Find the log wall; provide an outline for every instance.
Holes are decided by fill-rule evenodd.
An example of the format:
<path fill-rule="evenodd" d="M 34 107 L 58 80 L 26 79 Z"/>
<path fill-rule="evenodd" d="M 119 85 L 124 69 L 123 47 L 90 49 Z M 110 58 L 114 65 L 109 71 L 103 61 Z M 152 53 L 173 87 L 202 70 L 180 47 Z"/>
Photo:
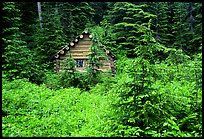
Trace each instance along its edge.
<path fill-rule="evenodd" d="M 64 70 L 66 70 L 66 68 L 63 61 L 68 57 L 70 53 L 74 60 L 80 59 L 84 61 L 85 67 L 76 67 L 77 70 L 81 72 L 84 72 L 86 67 L 86 63 L 88 59 L 88 55 L 91 53 L 90 46 L 92 45 L 92 41 L 91 40 L 88 36 L 89 35 L 84 35 L 84 38 L 79 40 L 72 48 L 71 46 L 69 52 L 65 53 L 65 54 L 60 56 L 60 60 L 55 60 L 60 62 L 55 62 L 57 66 L 55 66 L 56 72 Z M 106 71 L 111 70 L 111 68 L 113 65 L 110 59 L 108 60 L 104 60 L 100 61 L 102 62 L 104 66 L 103 66 L 98 69 L 104 72 L 108 72 Z"/>

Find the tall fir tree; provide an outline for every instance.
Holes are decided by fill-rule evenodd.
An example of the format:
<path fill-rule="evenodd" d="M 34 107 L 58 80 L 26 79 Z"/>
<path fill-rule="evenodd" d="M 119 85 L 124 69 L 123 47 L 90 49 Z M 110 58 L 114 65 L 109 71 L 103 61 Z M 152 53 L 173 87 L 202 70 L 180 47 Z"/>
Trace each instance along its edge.
<path fill-rule="evenodd" d="M 182 35 L 184 30 L 184 25 L 185 21 L 184 20 L 186 12 L 186 7 L 187 9 L 186 5 L 187 7 L 186 3 L 176 2 L 174 4 L 173 11 L 175 16 L 173 18 L 173 24 L 172 28 L 174 29 L 176 38 L 174 43 L 173 44 L 173 48 L 180 49 L 184 50 L 185 49 L 185 45 L 186 41 L 182 36 L 184 35 Z"/>
<path fill-rule="evenodd" d="M 103 66 L 102 60 L 106 60 L 105 57 L 105 50 L 102 46 L 101 42 L 99 41 L 100 39 L 98 33 L 94 32 L 92 32 L 93 37 L 92 38 L 93 43 L 90 48 L 91 49 L 91 53 L 88 56 L 87 64 L 88 66 L 87 65 L 88 78 L 91 85 L 93 85 L 97 83 L 98 82 L 98 78 L 97 77 L 99 74 L 100 73 L 99 68 Z"/>
<path fill-rule="evenodd" d="M 32 62 L 32 56 L 29 49 L 28 50 L 26 42 L 22 39 L 23 34 L 20 30 L 21 22 L 21 15 L 22 15 L 16 2 L 4 2 L 3 5 L 3 33 L 2 31 L 3 36 L 2 41 L 3 39 L 3 51 L 2 55 L 3 61 L 2 66 L 4 71 L 6 72 L 8 79 L 12 79 L 19 78 L 29 77 L 31 73 L 30 66 Z"/>
<path fill-rule="evenodd" d="M 48 64 L 52 55 L 58 50 L 66 44 L 65 38 L 66 38 L 65 34 L 63 34 L 63 32 L 60 19 L 62 15 L 59 12 L 58 6 L 57 3 L 53 2 L 43 2 L 42 5 L 42 18 L 43 16 L 42 24 L 42 28 L 40 28 L 40 24 L 37 24 L 36 26 L 35 41 L 34 45 L 36 46 L 35 51 L 36 59 L 40 60 L 39 61 L 39 64 Z"/>
<path fill-rule="evenodd" d="M 138 5 L 133 4 L 128 2 L 117 2 L 114 4 L 114 8 L 109 12 L 109 20 L 111 24 L 112 26 L 113 24 L 113 33 L 117 34 L 116 35 L 116 42 L 118 51 L 119 51 L 126 54 L 129 57 L 135 57 L 134 50 L 137 46 L 137 43 L 141 43 L 141 37 L 140 37 L 143 33 L 138 31 L 139 26 L 141 25 L 145 25 L 148 23 L 149 19 L 151 19 L 155 18 L 155 15 L 148 13 L 150 12 L 145 12 L 142 8 L 146 7 L 147 6 L 146 4 Z"/>
<path fill-rule="evenodd" d="M 191 2 L 187 4 L 189 5 L 188 6 L 187 13 L 185 19 L 186 19 L 185 26 L 185 31 L 183 35 L 183 37 L 186 38 L 184 39 L 189 41 L 186 41 L 186 46 L 185 49 L 186 53 L 187 53 L 192 56 L 195 52 L 197 52 L 196 53 L 200 51 L 201 53 L 202 46 L 201 48 L 202 33 L 201 35 L 202 29 L 202 13 L 201 15 L 202 9 L 202 5 L 198 3 L 196 3 Z"/>
<path fill-rule="evenodd" d="M 59 9 L 60 13 L 62 14 L 61 18 L 60 18 L 63 29 L 63 32 L 66 36 L 67 37 L 67 41 L 70 41 L 74 37 L 79 34 L 85 29 L 87 24 L 93 24 L 94 9 L 90 6 L 88 2 L 67 2 L 61 3 L 63 2 L 57 2 L 60 8 Z"/>

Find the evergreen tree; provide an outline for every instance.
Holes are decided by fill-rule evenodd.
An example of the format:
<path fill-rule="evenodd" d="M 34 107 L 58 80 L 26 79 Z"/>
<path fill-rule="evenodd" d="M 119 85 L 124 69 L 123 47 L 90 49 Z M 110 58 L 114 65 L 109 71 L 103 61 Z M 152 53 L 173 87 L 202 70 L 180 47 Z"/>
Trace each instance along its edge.
<path fill-rule="evenodd" d="M 140 36 L 144 33 L 138 31 L 140 25 L 145 25 L 148 23 L 149 19 L 151 19 L 155 17 L 154 15 L 149 13 L 142 10 L 142 8 L 146 6 L 145 4 L 141 5 L 136 5 L 128 2 L 120 3 L 122 2 L 118 2 L 114 4 L 114 7 L 111 12 L 110 10 L 109 16 L 109 20 L 113 26 L 113 33 L 115 33 L 117 47 L 118 50 L 123 52 L 127 54 L 128 57 L 135 57 L 134 50 L 137 46 L 138 43 L 141 43 L 141 38 Z"/>
<path fill-rule="evenodd" d="M 77 77 L 75 65 L 76 65 L 75 62 L 75 61 L 71 56 L 71 54 L 69 54 L 69 57 L 61 61 L 61 64 L 63 65 L 59 65 L 65 68 L 61 70 L 63 70 L 61 74 L 60 72 L 60 85 L 64 87 L 72 87 L 70 86 L 78 87 L 79 82 Z"/>
<path fill-rule="evenodd" d="M 108 2 L 89 2 L 89 5 L 94 9 L 95 13 L 93 16 L 93 20 L 98 26 L 99 24 L 103 19 L 103 16 L 106 15 L 108 7 Z"/>
<path fill-rule="evenodd" d="M 31 74 L 30 66 L 32 61 L 32 57 L 30 51 L 27 47 L 27 46 L 26 42 L 22 39 L 22 32 L 20 32 L 21 20 L 21 12 L 19 8 L 15 2 L 4 2 L 3 5 L 3 39 L 2 37 L 3 43 L 3 51 L 2 55 L 3 61 L 3 66 L 2 66 L 8 76 L 9 79 L 21 78 L 25 77 L 29 77 L 29 74 Z"/>
<path fill-rule="evenodd" d="M 182 49 L 186 54 L 191 55 L 196 51 L 200 51 L 201 49 L 200 50 L 201 35 L 199 31 L 202 30 L 201 26 L 202 24 L 201 19 L 202 17 L 200 13 L 202 4 L 196 3 L 192 3 L 170 2 L 153 2 L 149 4 L 148 5 L 148 11 L 153 14 L 157 15 L 156 19 L 152 27 L 152 28 L 155 32 L 155 37 L 157 42 L 159 42 L 169 48 L 171 48 Z M 193 36 L 199 32 L 197 36 L 198 37 Z M 194 42 L 195 38 L 199 40 Z M 195 29 L 197 26 L 197 30 Z"/>
<path fill-rule="evenodd" d="M 176 38 L 174 43 L 173 44 L 173 48 L 180 49 L 184 50 L 185 48 L 185 46 L 186 40 L 184 39 L 182 33 L 183 35 L 185 21 L 184 20 L 186 12 L 186 3 L 176 2 L 175 1 L 173 11 L 175 16 L 173 18 L 173 24 L 172 28 L 174 29 Z"/>
<path fill-rule="evenodd" d="M 35 40 L 34 44 L 36 47 L 35 52 L 36 60 L 38 60 L 40 65 L 43 64 L 48 64 L 52 55 L 63 46 L 66 44 L 65 38 L 67 37 L 63 34 L 61 23 L 60 21 L 61 15 L 58 10 L 57 4 L 55 3 L 51 3 L 45 2 L 43 3 L 42 4 L 42 15 L 43 19 L 42 22 L 43 28 L 41 29 L 39 23 L 36 27 Z"/>
<path fill-rule="evenodd" d="M 62 15 L 60 19 L 61 19 L 61 23 L 63 27 L 63 33 L 67 36 L 68 40 L 66 41 L 70 41 L 74 37 L 79 34 L 85 29 L 87 24 L 92 24 L 93 22 L 94 9 L 90 6 L 88 2 L 69 2 L 61 3 L 63 2 L 58 2 L 59 10 Z"/>
<path fill-rule="evenodd" d="M 63 32 L 66 36 L 66 41 L 68 41 L 68 42 L 72 40 L 70 39 L 73 39 L 77 34 L 77 30 L 75 28 L 74 23 L 72 10 L 73 6 L 72 3 L 68 2 L 58 2 L 58 6 L 60 7 L 59 10 L 60 13 L 62 14 L 61 19 L 60 19 L 63 31 Z"/>
<path fill-rule="evenodd" d="M 195 15 L 195 19 L 194 24 L 195 22 L 195 29 L 194 27 L 195 32 L 194 37 L 192 40 L 192 44 L 193 43 L 195 47 L 193 47 L 196 54 L 197 53 L 201 53 L 202 51 L 202 3 L 195 3 L 195 11 L 194 9 Z"/>
<path fill-rule="evenodd" d="M 201 35 L 202 29 L 202 22 L 201 7 L 202 5 L 198 3 L 194 3 L 190 2 L 192 3 L 188 3 L 188 7 L 187 12 L 185 19 L 186 19 L 185 26 L 185 30 L 183 36 L 185 38 L 186 42 L 185 52 L 192 56 L 193 53 L 196 52 L 201 51 L 201 39 L 202 33 Z"/>
<path fill-rule="evenodd" d="M 169 40 L 169 39 L 167 35 L 168 33 L 169 35 L 168 28 L 168 18 L 169 14 L 168 7 L 168 3 L 166 2 L 153 2 L 149 4 L 148 5 L 148 12 L 152 13 L 152 14 L 156 15 L 156 17 L 151 28 L 155 31 L 155 35 L 156 41 L 164 45 L 167 45 L 167 43 Z"/>
<path fill-rule="evenodd" d="M 104 44 L 107 48 L 108 49 L 112 51 L 110 52 L 113 52 L 115 56 L 120 54 L 119 53 L 119 52 L 117 48 L 116 39 L 116 34 L 117 33 L 113 32 L 113 28 L 110 22 L 109 21 L 109 16 L 111 15 L 106 15 L 103 20 L 100 24 L 101 24 L 101 31 L 102 29 L 101 33 L 102 31 L 101 35 L 102 41 L 101 39 L 102 44 Z"/>
<path fill-rule="evenodd" d="M 34 47 L 33 42 L 34 39 L 33 35 L 35 31 L 34 25 L 38 24 L 37 23 L 36 19 L 38 19 L 35 17 L 39 16 L 37 14 L 37 6 L 36 2 L 18 2 L 17 4 L 21 12 L 22 16 L 21 15 L 21 20 L 20 31 L 24 33 L 22 39 L 23 37 L 23 40 L 27 42 L 27 44 L 28 48 L 32 51 Z"/>
<path fill-rule="evenodd" d="M 154 120 L 153 117 L 160 115 L 160 121 L 166 116 L 163 113 L 162 115 L 153 112 L 149 109 L 156 109 L 152 107 L 152 106 L 159 102 L 158 96 L 152 92 L 155 90 L 152 86 L 151 88 L 153 82 L 155 81 L 154 76 L 154 70 L 153 66 L 154 54 L 153 52 L 157 51 L 161 48 L 163 48 L 159 45 L 154 45 L 156 41 L 154 39 L 152 32 L 150 28 L 150 21 L 147 26 L 148 27 L 142 26 L 140 26 L 140 30 L 145 33 L 141 36 L 145 39 L 142 40 L 143 44 L 144 45 L 140 44 L 137 48 L 136 46 L 135 53 L 137 54 L 137 58 L 133 59 L 130 63 L 127 72 L 131 80 L 123 82 L 123 86 L 128 88 L 129 89 L 125 90 L 124 89 L 120 91 L 120 98 L 117 103 L 118 108 L 119 107 L 118 111 L 120 123 L 125 126 L 129 126 L 131 128 L 136 129 L 138 130 L 133 131 L 131 135 L 134 136 L 138 135 L 138 131 L 140 136 L 144 135 L 142 134 L 144 133 L 140 131 L 145 131 L 145 128 L 148 127 L 153 126 L 153 128 L 157 128 L 158 127 L 157 122 L 159 122 Z M 149 106 L 148 108 L 146 107 Z"/>
<path fill-rule="evenodd" d="M 105 51 L 101 48 L 99 47 L 103 45 L 99 42 L 99 37 L 97 33 L 93 32 L 92 31 L 93 39 L 92 37 L 93 43 L 90 48 L 91 49 L 91 53 L 87 56 L 89 57 L 87 62 L 88 66 L 87 68 L 89 83 L 91 83 L 91 85 L 96 84 L 98 82 L 97 75 L 98 75 L 100 71 L 99 70 L 100 67 L 104 65 L 102 64 L 101 60 L 105 60 Z"/>

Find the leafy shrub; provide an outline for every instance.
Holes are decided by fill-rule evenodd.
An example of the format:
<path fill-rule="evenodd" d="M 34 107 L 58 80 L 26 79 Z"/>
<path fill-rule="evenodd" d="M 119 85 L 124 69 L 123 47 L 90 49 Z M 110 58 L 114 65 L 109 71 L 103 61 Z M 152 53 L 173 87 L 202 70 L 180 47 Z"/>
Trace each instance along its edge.
<path fill-rule="evenodd" d="M 57 74 L 53 72 L 47 72 L 45 75 L 45 79 L 44 83 L 48 88 L 53 89 L 59 89 L 61 87 L 60 82 L 60 76 Z"/>
<path fill-rule="evenodd" d="M 201 108 L 202 99 L 201 98 L 202 94 L 201 87 L 195 84 L 200 84 L 201 80 L 196 78 L 195 74 L 201 74 L 201 70 L 195 70 L 195 63 L 192 61 L 186 61 L 188 62 L 175 65 L 168 65 L 163 62 L 152 65 L 152 74 L 149 70 L 148 74 L 150 77 L 145 79 L 146 81 L 151 80 L 153 82 L 147 86 L 154 89 L 145 94 L 143 89 L 138 95 L 137 104 L 134 110 L 135 105 L 131 105 L 134 99 L 133 93 L 133 89 L 135 84 L 134 78 L 136 78 L 136 82 L 139 82 L 141 78 L 136 74 L 140 72 L 135 72 L 139 65 L 135 65 L 130 62 L 126 63 L 121 74 L 116 76 L 118 80 L 112 87 L 109 93 L 118 94 L 118 98 L 114 102 L 116 114 L 113 118 L 117 121 L 116 126 L 112 127 L 118 132 L 113 136 L 122 136 L 120 132 L 124 132 L 124 136 L 143 136 L 160 137 L 164 136 L 166 137 L 170 136 L 175 137 L 180 136 L 184 137 L 202 136 L 201 125 L 202 124 L 201 117 Z M 138 128 L 139 130 L 136 129 L 130 132 L 128 127 L 134 128 Z M 144 72 L 141 72 L 140 75 L 144 74 Z"/>
<path fill-rule="evenodd" d="M 52 136 L 94 136 L 127 137 L 131 136 L 156 137 L 202 137 L 202 78 L 201 61 L 198 56 L 195 60 L 184 63 L 167 65 L 165 62 L 150 65 L 144 61 L 147 71 L 141 72 L 142 64 L 138 64 L 139 60 L 131 60 L 127 59 L 124 64 L 121 60 L 118 64 L 123 65 L 123 70 L 113 78 L 108 74 L 99 74 L 99 83 L 93 86 L 89 85 L 86 74 L 76 73 L 75 76 L 79 81 L 76 87 L 89 88 L 87 91 L 72 87 L 64 88 L 60 81 L 61 76 L 51 73 L 47 73 L 47 79 L 45 83 L 39 86 L 31 83 L 26 79 L 15 80 L 10 82 L 3 78 L 2 83 L 3 87 L 2 94 L 2 130 L 3 136 L 39 136 L 43 137 Z M 133 87 L 141 85 L 142 77 L 146 80 L 142 91 Z M 132 102 L 135 98 L 136 103 Z M 136 95 L 134 99 L 134 92 Z M 147 76 L 141 76 L 145 74 Z M 134 69 L 136 67 L 139 69 Z"/>
<path fill-rule="evenodd" d="M 24 79 L 9 82 L 3 79 L 2 101 L 3 99 L 2 110 L 4 113 L 2 120 L 2 132 L 3 136 L 27 136 L 25 137 L 37 136 L 45 137 L 56 136 L 107 136 L 111 127 L 109 125 L 107 119 L 113 115 L 110 109 L 112 95 L 103 96 L 97 93 L 83 92 L 79 89 L 75 88 L 52 90 L 46 88 L 46 85 L 37 86 L 37 85 L 30 83 Z"/>

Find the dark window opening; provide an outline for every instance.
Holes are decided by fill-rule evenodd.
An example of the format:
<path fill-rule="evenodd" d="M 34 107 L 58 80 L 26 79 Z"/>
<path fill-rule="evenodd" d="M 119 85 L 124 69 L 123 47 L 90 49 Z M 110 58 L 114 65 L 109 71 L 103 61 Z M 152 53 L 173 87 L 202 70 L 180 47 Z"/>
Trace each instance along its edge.
<path fill-rule="evenodd" d="M 83 60 L 76 60 L 76 67 L 83 67 L 84 63 Z"/>

